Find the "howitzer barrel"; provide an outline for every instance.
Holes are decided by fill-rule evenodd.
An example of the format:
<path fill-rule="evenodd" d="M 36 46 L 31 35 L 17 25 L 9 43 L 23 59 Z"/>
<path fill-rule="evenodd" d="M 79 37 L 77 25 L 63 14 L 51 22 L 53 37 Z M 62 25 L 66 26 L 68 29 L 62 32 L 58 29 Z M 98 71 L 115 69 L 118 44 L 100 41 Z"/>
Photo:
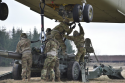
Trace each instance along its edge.
<path fill-rule="evenodd" d="M 22 56 L 21 54 L 13 52 L 14 51 L 8 51 L 0 50 L 0 57 L 10 58 L 15 59 L 16 59 L 20 60 Z"/>

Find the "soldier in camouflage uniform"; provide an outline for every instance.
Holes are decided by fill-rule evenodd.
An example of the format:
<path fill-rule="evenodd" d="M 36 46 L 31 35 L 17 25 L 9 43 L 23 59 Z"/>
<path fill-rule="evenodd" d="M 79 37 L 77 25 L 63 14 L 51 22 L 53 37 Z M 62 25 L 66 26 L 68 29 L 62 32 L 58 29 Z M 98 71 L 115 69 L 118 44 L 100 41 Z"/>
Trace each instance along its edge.
<path fill-rule="evenodd" d="M 50 80 L 53 81 L 55 81 L 55 72 L 54 71 L 55 63 L 57 60 L 58 48 L 59 50 L 58 42 L 53 38 L 52 37 L 50 34 L 48 37 L 47 35 L 47 39 L 44 53 L 47 54 L 47 58 L 45 59 L 44 66 L 41 72 L 41 79 L 46 80 L 46 77 L 49 77 L 47 76 L 46 75 L 48 71 L 50 75 Z"/>
<path fill-rule="evenodd" d="M 54 67 L 55 71 L 55 75 L 57 79 L 57 81 L 60 81 L 60 76 L 59 63 L 59 59 L 57 59 L 55 63 L 55 69 Z M 51 36 L 51 30 L 52 29 L 48 28 L 46 30 L 46 36 L 47 38 L 50 34 Z M 58 55 L 57 56 L 58 58 Z"/>
<path fill-rule="evenodd" d="M 31 50 L 30 46 L 31 42 L 28 38 L 27 40 L 27 35 L 24 33 L 22 33 L 20 37 L 20 40 L 17 45 L 16 50 L 17 53 L 21 53 L 22 55 L 22 74 L 21 74 L 22 76 L 23 82 L 27 76 L 29 82 L 31 74 L 32 58 Z"/>
<path fill-rule="evenodd" d="M 80 33 L 77 32 L 79 31 L 74 31 L 73 34 L 73 36 L 70 36 L 64 35 L 64 37 L 70 40 L 74 41 L 75 44 L 78 50 L 77 55 L 76 53 L 75 59 L 78 63 L 80 58 L 81 63 L 82 62 L 84 62 L 84 56 L 86 52 L 86 49 L 84 47 L 84 31 L 80 23 L 78 24 L 80 29 Z"/>
<path fill-rule="evenodd" d="M 62 22 L 53 29 L 52 28 L 51 35 L 60 43 L 60 47 L 61 45 L 63 55 L 65 55 L 66 50 L 66 46 L 63 40 L 63 36 L 67 31 L 67 34 L 70 34 L 71 33 L 73 29 L 70 29 L 69 26 L 69 20 L 68 19 L 64 19 L 63 22 Z"/>

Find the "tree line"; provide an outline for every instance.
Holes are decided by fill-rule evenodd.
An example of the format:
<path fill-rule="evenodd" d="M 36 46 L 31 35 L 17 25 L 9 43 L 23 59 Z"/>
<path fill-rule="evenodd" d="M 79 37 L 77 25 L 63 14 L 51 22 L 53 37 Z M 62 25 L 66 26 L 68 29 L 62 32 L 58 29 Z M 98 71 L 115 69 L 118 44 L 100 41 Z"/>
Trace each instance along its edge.
<path fill-rule="evenodd" d="M 14 26 L 12 30 L 8 32 L 6 29 L 7 28 L 3 26 L 1 27 L 0 28 L 0 50 L 15 51 L 16 50 L 16 46 L 19 40 L 20 40 L 20 36 L 23 31 L 24 30 L 17 28 L 19 29 L 15 29 L 15 28 Z M 36 28 L 35 26 L 33 32 L 29 31 L 27 34 L 29 40 L 30 39 L 32 41 L 38 40 L 40 35 L 40 32 L 39 34 Z M 0 57 L 0 66 L 9 66 L 12 61 L 14 60 L 12 59 L 11 59 Z M 71 41 L 70 40 L 66 40 L 65 43 L 67 47 L 67 53 L 73 53 L 76 51 L 74 50 L 73 49 L 71 43 Z M 40 47 L 41 46 L 41 42 L 36 42 L 38 43 L 33 43 L 31 44 L 31 48 L 34 47 Z"/>

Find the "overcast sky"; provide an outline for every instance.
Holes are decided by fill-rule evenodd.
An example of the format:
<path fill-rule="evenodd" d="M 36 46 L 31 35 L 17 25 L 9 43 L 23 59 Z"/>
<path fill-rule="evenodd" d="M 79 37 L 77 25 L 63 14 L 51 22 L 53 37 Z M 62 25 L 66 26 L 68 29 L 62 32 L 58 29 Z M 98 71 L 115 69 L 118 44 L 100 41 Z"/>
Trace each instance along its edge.
<path fill-rule="evenodd" d="M 96 54 L 103 55 L 107 54 L 108 55 L 125 55 L 125 23 L 107 23 L 86 23 L 82 22 L 81 25 L 83 26 L 85 33 L 85 38 L 90 38 L 91 40 L 96 53 Z M 12 30 L 13 26 L 16 28 L 22 28 L 24 32 L 29 32 L 31 30 L 32 32 L 35 26 L 40 33 L 41 18 L 40 15 L 35 12 L 30 10 L 27 6 L 21 4 L 14 0 L 2 0 L 2 1 L 7 3 L 9 8 L 9 15 L 6 21 L 0 21 L 0 27 L 3 26 L 7 27 L 7 31 L 8 31 Z M 56 22 L 54 21 L 56 20 L 50 20 L 52 19 L 45 18 L 45 29 L 48 28 L 48 27 L 53 28 L 58 24 L 60 23 Z M 75 30 L 78 30 L 79 32 L 79 27 L 77 26 Z M 70 35 L 72 35 L 71 33 Z"/>

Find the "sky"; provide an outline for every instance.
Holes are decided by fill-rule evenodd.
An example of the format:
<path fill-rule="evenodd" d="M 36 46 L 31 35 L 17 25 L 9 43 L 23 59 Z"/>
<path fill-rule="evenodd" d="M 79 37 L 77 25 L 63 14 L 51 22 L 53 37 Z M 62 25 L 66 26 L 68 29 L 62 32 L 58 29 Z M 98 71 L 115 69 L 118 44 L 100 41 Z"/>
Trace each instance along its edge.
<path fill-rule="evenodd" d="M 95 50 L 95 53 L 98 55 L 125 55 L 125 23 L 92 23 L 94 22 L 89 23 L 81 22 L 81 24 L 83 27 L 85 34 L 85 38 L 90 38 L 92 42 L 92 44 Z M 34 27 L 36 27 L 39 33 L 41 30 L 41 26 L 40 28 L 41 22 L 41 18 L 40 14 L 37 13 L 31 10 L 30 9 L 30 8 L 22 4 L 21 4 L 14 0 L 1 0 L 6 3 L 8 3 L 7 4 L 9 8 L 9 15 L 6 21 L 0 21 L 0 27 L 3 26 L 5 26 L 7 29 L 7 31 L 11 31 L 13 27 L 18 28 L 22 28 L 23 31 L 27 33 L 30 31 L 33 31 Z M 44 19 L 45 24 L 44 25 L 46 31 L 46 28 L 53 28 L 60 23 L 56 22 L 54 21 L 56 20 L 52 20 L 45 17 Z M 78 30 L 79 32 L 79 29 L 78 24 L 77 27 L 73 30 Z M 73 45 L 74 49 L 76 49 L 75 46 L 76 45 Z M 71 32 L 70 37 L 72 34 Z"/>

